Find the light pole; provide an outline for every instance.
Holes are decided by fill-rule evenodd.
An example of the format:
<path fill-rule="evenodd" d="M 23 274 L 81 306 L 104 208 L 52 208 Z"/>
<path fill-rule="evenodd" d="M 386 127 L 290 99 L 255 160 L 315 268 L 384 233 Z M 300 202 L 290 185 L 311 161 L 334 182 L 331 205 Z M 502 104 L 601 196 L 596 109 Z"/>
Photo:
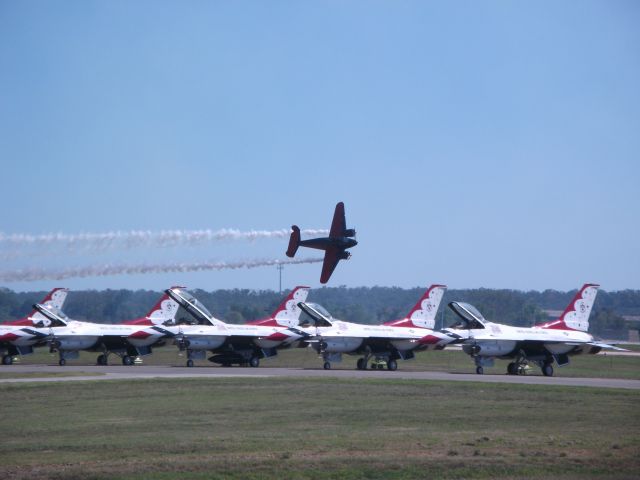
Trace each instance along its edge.
<path fill-rule="evenodd" d="M 284 267 L 283 264 L 279 263 L 277 266 L 277 268 L 279 272 L 279 294 L 283 293 L 282 292 L 282 271 Z"/>

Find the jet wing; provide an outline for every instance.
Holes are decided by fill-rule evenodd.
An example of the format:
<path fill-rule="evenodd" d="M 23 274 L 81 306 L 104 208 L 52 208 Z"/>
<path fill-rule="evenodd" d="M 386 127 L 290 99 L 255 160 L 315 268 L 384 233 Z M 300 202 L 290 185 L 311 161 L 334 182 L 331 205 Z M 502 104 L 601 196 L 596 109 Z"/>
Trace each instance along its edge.
<path fill-rule="evenodd" d="M 334 214 L 329 235 L 331 237 L 343 237 L 346 229 L 346 222 L 344 204 L 343 202 L 339 202 L 335 208 Z"/>
<path fill-rule="evenodd" d="M 336 267 L 340 259 L 338 255 L 339 252 L 337 248 L 333 247 L 328 247 L 325 251 L 325 253 L 322 270 L 321 274 L 320 281 L 323 284 L 327 283 L 332 274 Z"/>
<path fill-rule="evenodd" d="M 609 344 L 597 342 L 590 342 L 586 344 L 593 346 L 611 350 L 626 352 L 629 352 L 629 350 Z"/>

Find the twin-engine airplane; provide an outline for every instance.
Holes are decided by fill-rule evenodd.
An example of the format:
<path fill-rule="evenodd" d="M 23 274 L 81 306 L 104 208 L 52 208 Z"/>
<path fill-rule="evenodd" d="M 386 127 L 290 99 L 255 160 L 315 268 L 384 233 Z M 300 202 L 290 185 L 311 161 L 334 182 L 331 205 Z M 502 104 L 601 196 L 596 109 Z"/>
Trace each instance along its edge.
<path fill-rule="evenodd" d="M 51 323 L 47 318 L 35 309 L 28 316 L 21 319 L 7 322 L 0 324 L 0 355 L 2 355 L 2 364 L 10 366 L 13 362 L 13 358 L 17 355 L 25 355 L 33 353 L 33 347 L 42 344 L 48 336 L 47 334 L 30 327 L 42 327 L 47 326 Z M 67 297 L 68 290 L 63 288 L 55 288 L 42 300 L 42 304 L 61 309 Z"/>
<path fill-rule="evenodd" d="M 354 355 L 363 355 L 357 361 L 357 369 L 366 370 L 370 359 L 374 357 L 375 361 L 371 364 L 372 368 L 383 368 L 381 362 L 386 363 L 386 367 L 392 371 L 397 370 L 397 359 L 407 360 L 414 358 L 414 352 L 429 349 L 441 349 L 454 340 L 452 336 L 434 330 L 436 313 L 446 288 L 444 285 L 431 285 L 405 318 L 380 325 L 365 325 L 335 320 L 322 306 L 311 303 L 299 303 L 300 308 L 312 318 L 316 327 L 306 327 L 302 329 L 311 336 L 306 341 L 323 357 L 325 370 L 331 369 L 331 362 L 341 362 L 343 353 Z"/>
<path fill-rule="evenodd" d="M 305 240 L 301 240 L 300 235 L 300 229 L 297 225 L 293 225 L 288 248 L 286 252 L 287 256 L 293 258 L 295 255 L 299 246 L 323 250 L 325 251 L 323 264 L 320 281 L 323 284 L 327 283 L 340 260 L 345 260 L 350 258 L 351 254 L 345 250 L 354 246 L 358 243 L 355 239 L 356 231 L 353 229 L 347 229 L 346 224 L 345 211 L 343 202 L 339 202 L 335 208 L 333 219 L 330 230 L 329 237 L 323 237 Z"/>
<path fill-rule="evenodd" d="M 298 328 L 300 310 L 297 305 L 307 298 L 309 287 L 296 287 L 269 318 L 240 325 L 226 323 L 214 317 L 201 302 L 182 288 L 175 287 L 167 290 L 166 294 L 197 320 L 198 325 L 182 325 L 166 328 L 174 338 L 179 350 L 187 352 L 187 367 L 193 367 L 195 359 L 205 359 L 207 351 L 213 352 L 213 356 L 209 357 L 209 361 L 227 366 L 235 364 L 259 367 L 260 359 L 276 356 L 278 349 L 291 347 L 306 334 Z"/>
<path fill-rule="evenodd" d="M 624 350 L 615 346 L 598 342 L 587 332 L 589 327 L 589 317 L 599 285 L 585 284 L 578 292 L 561 316 L 556 320 L 537 325 L 531 328 L 517 327 L 494 323 L 485 320 L 480 312 L 470 304 L 459 302 L 452 302 L 448 305 L 460 318 L 459 322 L 444 331 L 459 339 L 454 343 L 462 343 L 463 351 L 474 359 L 477 373 L 482 375 L 484 366 L 493 366 L 495 358 L 512 360 L 507 366 L 507 374 L 525 374 L 528 361 L 535 362 L 541 369 L 544 376 L 553 376 L 553 363 L 563 366 L 568 364 L 570 356 L 584 353 L 594 354 L 603 349 Z"/>
<path fill-rule="evenodd" d="M 97 359 L 97 365 L 107 365 L 109 354 L 113 353 L 121 357 L 123 365 L 133 365 L 134 357 L 147 355 L 152 353 L 152 347 L 161 345 L 164 337 L 170 336 L 162 325 L 173 322 L 178 311 L 178 304 L 170 298 L 165 293 L 145 317 L 118 324 L 105 324 L 80 321 L 70 319 L 58 308 L 51 304 L 47 305 L 35 304 L 34 308 L 47 319 L 50 326 L 34 329 L 46 338 L 51 352 L 59 352 L 59 365 L 64 366 L 67 360 L 78 358 L 80 350 L 101 352 Z"/>

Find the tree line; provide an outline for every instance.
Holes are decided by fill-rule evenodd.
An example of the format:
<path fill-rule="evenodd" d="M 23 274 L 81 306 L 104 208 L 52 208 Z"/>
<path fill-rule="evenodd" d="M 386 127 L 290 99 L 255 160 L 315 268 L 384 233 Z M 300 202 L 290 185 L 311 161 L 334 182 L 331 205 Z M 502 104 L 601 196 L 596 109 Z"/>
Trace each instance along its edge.
<path fill-rule="evenodd" d="M 447 326 L 454 322 L 455 314 L 446 306 L 449 301 L 466 301 L 477 307 L 488 320 L 519 326 L 528 326 L 552 319 L 545 310 L 563 310 L 576 293 L 576 289 L 566 292 L 547 290 L 541 292 L 482 288 L 478 289 L 452 289 L 446 291 L 437 318 L 436 327 Z M 323 305 L 336 318 L 359 323 L 372 324 L 403 318 L 424 292 L 425 288 L 373 287 L 324 287 L 311 290 L 308 300 Z M 70 317 L 79 320 L 87 320 L 104 323 L 115 323 L 144 316 L 159 298 L 162 292 L 147 290 L 100 290 L 70 291 L 63 311 Z M 191 291 L 215 316 L 229 323 L 241 323 L 269 316 L 289 291 L 280 293 L 270 290 L 257 290 L 239 289 L 207 291 L 197 289 Z M 590 320 L 592 333 L 612 338 L 626 338 L 628 326 L 622 315 L 640 315 L 640 290 L 625 290 L 613 292 L 599 291 Z M 0 287 L 0 321 L 22 318 L 32 310 L 33 303 L 41 301 L 47 292 L 16 292 Z M 177 315 L 186 315 L 185 311 Z"/>

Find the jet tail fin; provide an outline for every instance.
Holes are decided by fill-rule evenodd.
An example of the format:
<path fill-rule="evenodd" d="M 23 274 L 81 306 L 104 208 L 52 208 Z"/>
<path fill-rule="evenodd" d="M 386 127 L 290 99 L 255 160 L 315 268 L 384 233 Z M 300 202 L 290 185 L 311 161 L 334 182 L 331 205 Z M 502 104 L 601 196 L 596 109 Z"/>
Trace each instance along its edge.
<path fill-rule="evenodd" d="M 416 304 L 410 311 L 406 318 L 385 323 L 384 325 L 404 327 L 419 327 L 423 328 L 434 329 L 435 325 L 435 318 L 444 293 L 446 289 L 446 285 L 432 284 L 425 292 Z"/>
<path fill-rule="evenodd" d="M 123 322 L 123 324 L 134 325 L 161 325 L 174 321 L 179 308 L 179 304 L 165 292 L 154 306 L 150 310 L 145 317 Z M 174 288 L 185 288 L 183 287 L 171 287 Z"/>
<path fill-rule="evenodd" d="M 295 255 L 300 244 L 300 230 L 298 226 L 294 225 L 293 224 L 288 248 L 286 252 L 286 256 L 293 258 Z"/>
<path fill-rule="evenodd" d="M 40 304 L 46 306 L 51 306 L 58 310 L 62 310 L 64 304 L 69 290 L 66 288 L 54 288 L 47 295 Z M 38 309 L 34 308 L 27 318 L 21 320 L 22 324 L 31 325 L 36 325 L 42 323 L 42 322 L 47 323 L 47 317 L 41 313 Z"/>
<path fill-rule="evenodd" d="M 179 308 L 179 304 L 164 292 L 163 295 L 146 316 L 153 324 L 162 324 L 168 321 L 174 321 Z M 176 287 L 180 289 L 185 287 Z"/>
<path fill-rule="evenodd" d="M 272 318 L 276 320 L 277 324 L 281 326 L 293 327 L 298 326 L 301 310 L 298 306 L 298 303 L 306 301 L 309 291 L 309 287 L 299 286 L 294 289 L 280 305 L 272 315 Z"/>
<path fill-rule="evenodd" d="M 537 325 L 538 328 L 568 330 L 575 330 L 587 332 L 589 328 L 589 318 L 599 285 L 595 284 L 584 284 L 571 301 L 560 317 L 556 320 Z"/>
<path fill-rule="evenodd" d="M 269 318 L 247 322 L 247 324 L 268 326 L 295 327 L 299 326 L 299 318 L 302 310 L 298 307 L 298 303 L 306 301 L 310 288 L 305 286 L 296 286 L 290 293 L 280 304 Z"/>

